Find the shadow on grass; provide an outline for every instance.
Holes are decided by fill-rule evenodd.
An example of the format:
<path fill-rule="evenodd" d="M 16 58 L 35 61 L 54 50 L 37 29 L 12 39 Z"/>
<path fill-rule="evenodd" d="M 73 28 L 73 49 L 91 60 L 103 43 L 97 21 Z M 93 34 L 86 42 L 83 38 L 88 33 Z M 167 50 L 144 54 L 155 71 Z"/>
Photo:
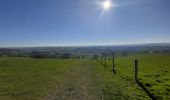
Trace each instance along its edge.
<path fill-rule="evenodd" d="M 143 89 L 152 100 L 157 100 L 155 96 L 150 93 L 142 83 L 138 80 L 136 80 L 137 84 Z"/>

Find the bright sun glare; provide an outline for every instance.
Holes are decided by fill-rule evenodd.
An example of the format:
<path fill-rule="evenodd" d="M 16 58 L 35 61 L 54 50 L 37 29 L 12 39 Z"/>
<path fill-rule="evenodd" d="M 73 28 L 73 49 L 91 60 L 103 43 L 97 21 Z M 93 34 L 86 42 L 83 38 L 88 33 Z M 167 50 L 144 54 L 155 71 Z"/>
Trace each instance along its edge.
<path fill-rule="evenodd" d="M 99 16 L 98 21 L 99 23 L 102 17 L 105 13 L 106 12 L 112 8 L 116 6 L 115 5 L 113 1 L 115 0 L 99 0 L 102 2 L 97 2 L 97 4 L 101 7 L 99 8 L 103 9 L 100 16 Z"/>
<path fill-rule="evenodd" d="M 105 0 L 102 4 L 102 5 L 105 11 L 106 10 L 107 10 L 111 8 L 112 4 L 110 0 Z"/>

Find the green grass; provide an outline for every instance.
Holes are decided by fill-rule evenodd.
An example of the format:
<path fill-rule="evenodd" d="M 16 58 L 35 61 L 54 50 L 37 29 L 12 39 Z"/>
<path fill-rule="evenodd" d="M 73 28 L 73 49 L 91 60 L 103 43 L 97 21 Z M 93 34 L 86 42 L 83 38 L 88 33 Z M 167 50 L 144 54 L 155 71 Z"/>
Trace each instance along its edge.
<path fill-rule="evenodd" d="M 99 63 L 94 60 L 86 59 L 72 59 L 68 60 L 60 59 L 43 59 L 21 58 L 0 58 L 0 100 L 50 100 L 56 99 L 58 100 L 62 100 L 63 98 L 67 100 L 80 100 L 78 99 L 87 100 L 133 100 L 150 100 L 147 94 L 135 83 L 134 78 L 134 59 L 139 59 L 139 79 L 153 95 L 155 95 L 158 99 L 167 100 L 170 98 L 169 94 L 170 88 L 170 54 L 136 54 L 132 55 L 123 57 L 118 57 L 115 59 L 116 65 L 116 70 L 117 74 L 115 76 L 112 71 L 111 63 L 108 59 L 107 63 L 110 63 L 110 67 L 106 68 Z"/>
<path fill-rule="evenodd" d="M 170 62 L 170 54 L 134 54 L 136 55 L 132 55 L 124 57 L 118 57 L 115 59 L 117 76 L 121 78 L 122 77 L 123 79 L 128 81 L 134 83 L 134 60 L 137 59 L 139 60 L 139 79 L 152 94 L 158 99 L 162 100 L 166 100 L 170 99 Z M 111 65 L 111 61 L 107 61 L 107 63 Z M 111 70 L 111 66 L 109 69 Z M 129 87 L 129 85 L 126 86 Z"/>
<path fill-rule="evenodd" d="M 95 66 L 101 66 L 99 67 L 95 67 L 96 73 L 99 73 L 96 75 L 99 75 L 101 84 L 100 84 L 102 88 L 102 91 L 104 95 L 105 100 L 150 100 L 150 99 L 144 91 L 139 87 L 132 80 L 129 81 L 129 78 L 125 77 L 127 76 L 122 76 L 117 73 L 117 75 L 114 75 L 111 68 L 106 68 L 103 66 L 102 66 L 98 63 L 99 64 Z"/>
<path fill-rule="evenodd" d="M 62 83 L 64 75 L 74 67 L 76 61 L 74 60 L 65 60 L 45 59 L 40 59 L 22 58 L 0 58 L 0 99 L 3 100 L 9 100 L 13 99 L 18 100 L 28 99 L 29 97 L 29 100 L 38 100 L 49 94 L 48 93 L 57 85 L 59 85 Z"/>

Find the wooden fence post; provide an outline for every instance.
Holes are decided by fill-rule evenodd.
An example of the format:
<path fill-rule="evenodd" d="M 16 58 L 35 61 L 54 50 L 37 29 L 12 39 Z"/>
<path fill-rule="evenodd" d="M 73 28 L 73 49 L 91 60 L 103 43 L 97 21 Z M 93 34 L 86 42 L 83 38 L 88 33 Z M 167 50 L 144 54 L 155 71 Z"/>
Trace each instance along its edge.
<path fill-rule="evenodd" d="M 139 60 L 135 59 L 135 81 L 138 82 L 138 61 Z"/>
<path fill-rule="evenodd" d="M 111 53 L 112 59 L 113 69 L 114 75 L 116 75 L 115 66 L 115 53 L 113 52 Z"/>
<path fill-rule="evenodd" d="M 113 63 L 113 69 L 114 75 L 116 75 L 115 66 L 115 61 L 113 57 L 112 61 Z"/>
<path fill-rule="evenodd" d="M 105 61 L 101 63 L 104 64 L 105 68 L 106 66 L 106 54 L 104 53 L 102 53 L 102 60 L 103 60 Z"/>
<path fill-rule="evenodd" d="M 101 56 L 101 64 L 103 64 L 103 56 Z"/>
<path fill-rule="evenodd" d="M 105 68 L 107 66 L 106 61 L 106 56 L 105 54 L 104 59 L 105 63 L 104 64 Z"/>

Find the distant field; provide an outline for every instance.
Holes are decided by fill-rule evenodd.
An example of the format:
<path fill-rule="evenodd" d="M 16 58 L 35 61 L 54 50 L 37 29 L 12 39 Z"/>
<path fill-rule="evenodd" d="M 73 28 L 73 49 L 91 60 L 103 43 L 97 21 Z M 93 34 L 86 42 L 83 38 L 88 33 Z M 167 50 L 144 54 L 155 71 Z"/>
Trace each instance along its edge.
<path fill-rule="evenodd" d="M 169 99 L 170 81 L 170 54 L 151 54 L 145 55 L 139 54 L 123 57 L 116 57 L 116 69 L 117 75 L 115 76 L 112 71 L 110 67 L 105 68 L 99 63 L 94 60 L 86 59 L 72 59 L 68 60 L 56 59 L 43 59 L 21 58 L 0 58 L 0 100 L 62 100 L 113 100 L 135 100 L 139 99 L 144 100 L 151 100 L 147 95 L 139 86 L 135 84 L 133 76 L 134 72 L 133 63 L 135 58 L 139 59 L 139 75 L 140 79 L 151 92 L 160 99 L 167 100 Z M 110 61 L 107 62 L 110 63 Z"/>

